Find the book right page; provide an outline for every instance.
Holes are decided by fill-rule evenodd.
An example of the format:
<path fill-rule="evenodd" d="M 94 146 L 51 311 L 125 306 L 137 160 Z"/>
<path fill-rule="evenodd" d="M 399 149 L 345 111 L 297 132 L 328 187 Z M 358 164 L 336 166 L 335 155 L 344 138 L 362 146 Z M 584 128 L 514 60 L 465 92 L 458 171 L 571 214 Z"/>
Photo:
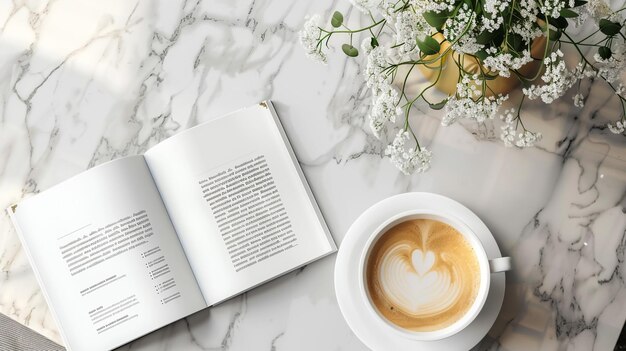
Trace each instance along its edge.
<path fill-rule="evenodd" d="M 268 101 L 187 130 L 155 146 L 146 153 L 145 157 L 208 306 L 217 303 L 334 251 L 336 247 L 320 214 L 278 121 Z"/>

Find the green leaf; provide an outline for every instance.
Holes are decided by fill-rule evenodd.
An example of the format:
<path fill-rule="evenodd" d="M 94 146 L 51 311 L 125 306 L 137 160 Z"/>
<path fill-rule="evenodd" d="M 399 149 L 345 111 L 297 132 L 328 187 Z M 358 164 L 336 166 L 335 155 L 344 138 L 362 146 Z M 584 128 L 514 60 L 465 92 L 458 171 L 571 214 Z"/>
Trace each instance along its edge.
<path fill-rule="evenodd" d="M 504 32 L 503 28 L 501 28 L 494 32 L 494 36 L 492 41 L 494 47 L 500 47 L 500 46 L 504 40 Z"/>
<path fill-rule="evenodd" d="M 562 33 L 563 32 L 559 29 L 555 30 L 549 29 L 549 34 L 548 36 L 550 41 L 556 41 L 561 37 Z"/>
<path fill-rule="evenodd" d="M 518 34 L 512 34 L 507 37 L 507 44 L 516 51 L 520 51 L 522 50 L 524 46 L 524 42 L 522 36 Z"/>
<path fill-rule="evenodd" d="M 353 46 L 349 44 L 343 44 L 342 46 L 342 50 L 346 55 L 350 57 L 354 57 L 358 56 L 358 50 Z"/>
<path fill-rule="evenodd" d="M 488 56 L 488 55 L 485 50 L 480 50 L 474 54 L 478 59 L 482 61 L 486 59 Z"/>
<path fill-rule="evenodd" d="M 440 102 L 432 104 L 433 103 L 429 103 L 430 108 L 434 110 L 440 110 L 447 104 L 448 100 L 449 99 L 445 99 Z"/>
<path fill-rule="evenodd" d="M 340 27 L 343 23 L 343 16 L 341 12 L 337 11 L 335 11 L 332 16 L 331 19 L 331 25 L 335 28 L 336 28 Z"/>
<path fill-rule="evenodd" d="M 578 13 L 572 10 L 566 8 L 564 8 L 560 10 L 560 15 L 565 18 L 573 18 L 578 17 Z"/>
<path fill-rule="evenodd" d="M 549 19 L 549 23 L 557 28 L 562 29 L 563 29 L 567 28 L 569 23 L 568 22 L 566 18 L 562 16 L 561 16 L 557 18 L 551 18 Z"/>
<path fill-rule="evenodd" d="M 588 1 L 580 0 L 575 0 L 574 5 L 574 7 L 578 7 L 584 5 L 588 3 Z"/>
<path fill-rule="evenodd" d="M 610 20 L 605 19 L 601 19 L 599 22 L 599 27 L 601 32 L 607 35 L 611 36 L 616 34 L 619 33 L 622 27 L 620 23 L 610 21 Z"/>
<path fill-rule="evenodd" d="M 428 11 L 423 13 L 423 16 L 427 23 L 433 27 L 440 31 L 445 23 L 449 16 L 449 13 L 446 11 L 438 12 L 432 11 Z"/>
<path fill-rule="evenodd" d="M 609 47 L 603 46 L 598 49 L 598 53 L 601 58 L 606 60 L 610 58 L 612 54 L 611 50 Z"/>
<path fill-rule="evenodd" d="M 417 44 L 419 48 L 424 54 L 428 55 L 432 55 L 437 54 L 440 50 L 440 45 L 438 41 L 433 38 L 429 36 L 426 36 L 423 41 L 419 40 L 420 39 L 416 40 Z"/>
<path fill-rule="evenodd" d="M 374 48 L 379 46 L 379 42 L 378 44 L 377 38 L 373 37 L 371 39 L 371 43 L 370 43 L 373 49 Z"/>
<path fill-rule="evenodd" d="M 494 32 L 490 32 L 486 30 L 482 32 L 476 37 L 476 42 L 479 44 L 484 45 L 490 43 L 495 36 L 496 35 Z"/>

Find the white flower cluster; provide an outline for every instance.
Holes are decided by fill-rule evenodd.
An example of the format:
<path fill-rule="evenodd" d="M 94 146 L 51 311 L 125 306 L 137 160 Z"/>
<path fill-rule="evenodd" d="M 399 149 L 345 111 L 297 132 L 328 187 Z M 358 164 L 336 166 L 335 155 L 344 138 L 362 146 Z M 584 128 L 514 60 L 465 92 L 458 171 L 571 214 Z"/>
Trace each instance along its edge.
<path fill-rule="evenodd" d="M 509 53 L 502 53 L 498 55 L 494 56 L 489 56 L 483 60 L 483 65 L 491 70 L 491 71 L 496 72 L 503 77 L 510 77 L 511 73 L 511 70 L 517 70 L 526 64 L 533 61 L 533 59 L 530 54 L 529 50 L 524 50 L 521 57 L 514 57 Z"/>
<path fill-rule="evenodd" d="M 389 65 L 386 54 L 386 49 L 381 46 L 377 46 L 369 51 L 367 64 L 365 72 L 367 86 L 372 89 L 373 101 L 373 105 L 370 114 L 370 127 L 375 136 L 379 138 L 381 132 L 385 127 L 388 122 L 394 123 L 397 116 L 401 114 L 402 110 L 398 106 L 400 98 L 398 92 L 391 85 L 390 79 L 385 70 Z"/>
<path fill-rule="evenodd" d="M 570 8 L 574 7 L 574 0 L 569 0 L 569 3 L 562 0 L 544 0 L 541 2 L 540 9 L 541 13 L 548 15 L 554 18 L 558 18 L 560 16 L 560 11 L 568 4 Z"/>
<path fill-rule="evenodd" d="M 520 15 L 531 22 L 533 22 L 537 21 L 537 16 L 539 12 L 539 8 L 535 0 L 521 0 L 520 3 Z"/>
<path fill-rule="evenodd" d="M 615 42 L 611 47 L 612 56 L 607 59 L 602 59 L 597 52 L 594 56 L 594 60 L 598 63 L 595 68 L 599 68 L 597 74 L 608 82 L 612 83 L 620 80 L 622 74 L 626 67 L 626 46 L 624 42 L 619 43 Z"/>
<path fill-rule="evenodd" d="M 615 125 L 609 124 L 607 124 L 608 129 L 613 133 L 616 134 L 621 134 L 625 132 L 626 128 L 626 121 L 620 120 L 615 123 Z"/>
<path fill-rule="evenodd" d="M 351 4 L 356 8 L 362 12 L 364 13 L 368 13 L 377 9 L 381 4 L 382 0 L 350 0 Z"/>
<path fill-rule="evenodd" d="M 518 134 L 517 131 L 517 125 L 518 123 L 515 109 L 510 109 L 505 111 L 501 118 L 505 124 L 501 128 L 502 132 L 500 137 L 506 147 L 511 147 L 514 145 L 521 148 L 530 147 L 534 146 L 534 144 L 542 138 L 542 134 L 538 132 L 533 132 L 525 130 Z"/>
<path fill-rule="evenodd" d="M 454 10 L 456 2 L 455 0 L 409 0 L 409 3 L 414 11 L 417 13 L 422 14 L 425 12 L 430 11 L 436 12 L 438 13 L 445 10 L 452 11 Z"/>
<path fill-rule="evenodd" d="M 474 54 L 483 48 L 484 46 L 476 42 L 476 33 L 474 33 L 476 28 L 476 15 L 465 2 L 462 7 L 458 10 L 457 15 L 446 22 L 443 34 L 446 39 L 451 42 L 454 42 L 453 49 L 459 52 L 469 54 Z M 467 33 L 473 33 L 470 35 Z"/>
<path fill-rule="evenodd" d="M 540 27 L 537 26 L 535 21 L 526 20 L 515 24 L 510 27 L 512 32 L 520 35 L 525 42 L 530 43 L 536 38 L 540 37 L 544 34 Z"/>
<path fill-rule="evenodd" d="M 321 35 L 321 31 L 320 27 L 321 19 L 320 15 L 313 15 L 306 20 L 301 31 L 299 33 L 300 42 L 308 57 L 317 62 L 326 64 L 327 58 L 326 56 L 318 45 Z"/>
<path fill-rule="evenodd" d="M 365 75 L 367 86 L 372 89 L 374 96 L 379 95 L 382 91 L 386 90 L 386 86 L 390 86 L 390 79 L 384 70 L 391 65 L 387 62 L 386 49 L 382 46 L 378 46 L 370 50 L 367 59 L 367 63 L 365 71 Z"/>
<path fill-rule="evenodd" d="M 416 40 L 424 40 L 425 36 L 430 34 L 431 26 L 427 23 L 422 14 L 411 11 L 404 11 L 397 14 L 395 25 L 396 32 L 395 37 L 395 41 L 399 55 L 404 56 L 416 54 L 418 50 Z"/>
<path fill-rule="evenodd" d="M 574 106 L 579 108 L 583 108 L 584 106 L 584 97 L 581 93 L 577 93 L 573 98 L 574 102 Z"/>
<path fill-rule="evenodd" d="M 388 122 L 394 123 L 396 121 L 396 117 L 402 113 L 402 109 L 397 106 L 399 101 L 399 95 L 397 91 L 389 85 L 388 88 L 377 95 L 373 96 L 373 105 L 370 114 L 370 127 L 372 131 L 377 138 L 380 138 L 380 132 L 385 129 L 385 127 Z"/>
<path fill-rule="evenodd" d="M 614 13 L 607 2 L 603 0 L 590 0 L 586 5 L 586 10 L 589 14 L 594 20 L 599 21 L 600 19 L 610 17 Z"/>
<path fill-rule="evenodd" d="M 569 71 L 563 59 L 563 54 L 560 49 L 544 59 L 545 71 L 541 78 L 546 83 L 541 85 L 533 85 L 523 89 L 523 93 L 531 100 L 535 99 L 539 97 L 547 104 L 551 103 L 556 99 L 560 97 L 578 80 L 582 70 L 581 66 L 575 71 Z"/>
<path fill-rule="evenodd" d="M 406 175 L 409 175 L 415 172 L 422 173 L 429 169 L 432 155 L 431 151 L 423 147 L 420 149 L 413 148 L 406 145 L 410 138 L 410 133 L 401 129 L 397 134 L 392 144 L 388 145 L 385 153 L 390 157 L 391 161 L 400 171 Z"/>
<path fill-rule="evenodd" d="M 492 119 L 496 116 L 501 105 L 508 97 L 508 95 L 488 96 L 482 96 L 482 92 L 477 88 L 482 82 L 478 80 L 476 76 L 472 77 L 464 76 L 461 81 L 457 85 L 457 91 L 456 95 L 450 98 L 446 105 L 446 114 L 442 120 L 442 125 L 446 126 L 450 125 L 463 118 L 467 119 L 471 119 L 481 123 L 488 119 Z"/>
<path fill-rule="evenodd" d="M 500 14 L 510 5 L 510 1 L 502 0 L 486 0 L 483 9 L 485 13 L 490 15 L 481 17 L 481 29 L 482 31 L 486 30 L 492 32 L 500 28 L 500 27 L 504 22 L 504 18 Z"/>

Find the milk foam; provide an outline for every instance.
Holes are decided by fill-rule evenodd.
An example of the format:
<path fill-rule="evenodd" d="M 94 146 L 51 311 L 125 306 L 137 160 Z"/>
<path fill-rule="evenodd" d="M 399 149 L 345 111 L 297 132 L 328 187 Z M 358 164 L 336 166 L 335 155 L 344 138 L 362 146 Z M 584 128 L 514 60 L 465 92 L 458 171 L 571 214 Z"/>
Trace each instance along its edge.
<path fill-rule="evenodd" d="M 379 272 L 379 279 L 383 292 L 393 305 L 408 314 L 415 316 L 426 316 L 444 311 L 457 302 L 461 295 L 463 281 L 452 275 L 448 270 L 434 267 L 435 261 L 435 254 L 429 250 L 425 256 L 420 249 L 412 250 L 411 245 L 402 242 L 384 253 Z M 423 256 L 430 257 L 430 260 L 422 260 Z M 406 258 L 412 258 L 411 262 Z"/>
<path fill-rule="evenodd" d="M 428 219 L 417 219 L 398 224 L 383 235 L 373 247 L 368 264 L 368 287 L 372 301 L 381 314 L 394 323 L 405 328 L 418 331 L 436 330 L 452 324 L 463 316 L 474 302 L 480 282 L 480 272 L 477 258 L 471 246 L 459 232 L 444 223 Z"/>

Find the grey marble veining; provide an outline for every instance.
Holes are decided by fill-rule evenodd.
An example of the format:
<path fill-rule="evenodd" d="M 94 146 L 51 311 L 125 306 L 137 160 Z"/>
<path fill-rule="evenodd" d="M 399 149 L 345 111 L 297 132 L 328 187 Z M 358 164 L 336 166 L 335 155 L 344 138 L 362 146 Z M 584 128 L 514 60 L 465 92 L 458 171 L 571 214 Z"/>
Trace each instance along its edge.
<path fill-rule="evenodd" d="M 308 61 L 297 43 L 297 34 L 306 14 L 350 9 L 347 1 L 296 2 L 279 0 L 232 1 L 106 1 L 52 0 L 0 2 L 0 207 L 4 208 L 28 195 L 43 190 L 94 165 L 123 156 L 140 153 L 174 133 L 230 111 L 268 98 L 273 100 L 321 208 L 338 244 L 357 215 L 379 200 L 405 191 L 430 191 L 452 197 L 475 211 L 492 230 L 503 252 L 514 257 L 515 271 L 509 275 L 504 307 L 489 335 L 476 347 L 481 350 L 609 350 L 613 346 L 626 317 L 626 301 L 624 253 L 626 245 L 626 138 L 609 134 L 604 125 L 619 114 L 619 106 L 601 82 L 588 82 L 581 87 L 588 95 L 584 109 L 573 109 L 571 94 L 549 106 L 538 103 L 526 106 L 527 123 L 543 132 L 544 138 L 537 148 L 527 150 L 507 149 L 498 140 L 499 124 L 439 126 L 440 114 L 418 106 L 412 118 L 426 144 L 434 151 L 432 169 L 424 175 L 402 176 L 383 156 L 384 144 L 369 133 L 366 117 L 370 96 L 359 74 L 363 68 L 362 61 L 346 60 L 338 50 L 332 53 L 327 67 Z M 236 298 L 175 323 L 121 348 L 147 350 L 365 350 L 342 318 L 335 299 L 333 281 L 334 255 Z M 0 216 L 0 311 L 57 341 L 61 339 L 8 217 Z"/>

